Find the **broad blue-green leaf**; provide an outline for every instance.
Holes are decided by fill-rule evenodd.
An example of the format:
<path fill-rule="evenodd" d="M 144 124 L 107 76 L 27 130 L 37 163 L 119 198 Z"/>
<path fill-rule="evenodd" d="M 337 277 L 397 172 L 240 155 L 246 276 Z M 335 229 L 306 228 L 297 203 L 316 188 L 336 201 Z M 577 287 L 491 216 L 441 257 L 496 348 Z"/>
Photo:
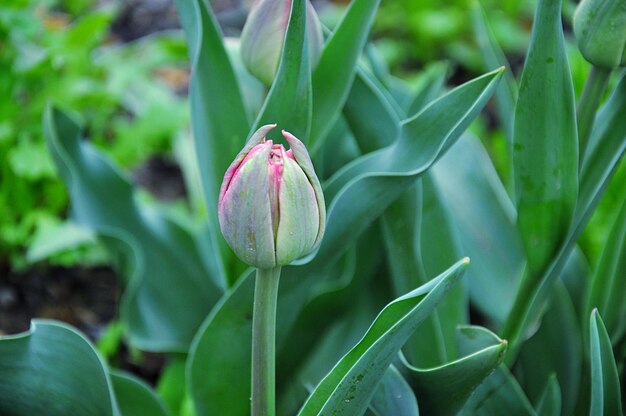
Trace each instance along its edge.
<path fill-rule="evenodd" d="M 392 364 L 385 373 L 370 403 L 370 407 L 377 416 L 419 416 L 418 405 L 414 394 L 410 386 L 394 366 Z"/>
<path fill-rule="evenodd" d="M 219 248 L 222 255 L 215 258 L 224 260 L 220 268 L 229 276 L 227 280 L 230 284 L 234 279 L 232 267 L 226 268 L 235 258 L 226 245 L 218 229 L 217 213 L 216 209 L 219 191 L 223 176 L 229 165 L 244 145 L 250 128 L 250 124 L 235 73 L 227 54 L 221 32 L 207 2 L 200 0 L 177 0 L 176 4 L 181 22 L 185 32 L 191 64 L 192 78 L 190 85 L 190 95 L 194 141 L 200 171 L 204 197 L 211 227 L 211 237 L 214 241 L 214 246 Z"/>
<path fill-rule="evenodd" d="M 623 297 L 626 292 L 626 194 L 625 191 L 623 200 L 612 227 L 597 268 L 590 285 L 586 310 L 590 313 L 595 307 L 604 317 L 605 324 L 612 341 L 618 341 L 623 335 L 625 330 L 626 304 Z"/>
<path fill-rule="evenodd" d="M 314 153 L 319 149 L 329 130 L 337 119 L 348 95 L 354 78 L 358 59 L 364 46 L 380 0 L 354 0 L 350 5 L 344 17 L 326 43 L 312 77 L 313 93 L 313 113 L 311 134 L 308 145 L 310 153 Z"/>
<path fill-rule="evenodd" d="M 498 368 L 479 385 L 465 405 L 460 415 L 467 416 L 536 416 L 535 412 L 520 386 L 503 363 Z"/>
<path fill-rule="evenodd" d="M 523 283 L 524 287 L 536 288 L 538 276 L 556 253 L 569 228 L 578 192 L 578 148 L 573 85 L 565 49 L 561 19 L 561 0 L 539 0 L 535 17 L 530 47 L 521 80 L 515 115 L 513 150 L 513 159 L 515 186 L 518 210 L 518 225 L 527 255 L 527 282 Z M 528 289 L 523 289 L 522 296 L 526 296 Z"/>
<path fill-rule="evenodd" d="M 367 153 L 388 146 L 398 137 L 400 126 L 400 119 L 393 107 L 368 74 L 363 70 L 359 69 L 344 107 L 343 112 L 346 120 L 357 141 L 362 152 Z M 331 142 L 327 146 L 335 146 Z"/>
<path fill-rule="evenodd" d="M 77 124 L 60 110 L 50 107 L 46 111 L 44 124 L 47 141 L 55 161 L 72 198 L 72 212 L 76 223 L 92 229 L 101 235 L 111 237 L 124 243 L 122 247 L 133 267 L 132 275 L 122 301 L 122 319 L 126 326 L 131 343 L 140 348 L 153 351 L 186 351 L 191 340 L 207 313 L 220 295 L 220 291 L 207 274 L 193 238 L 181 227 L 167 220 L 156 212 L 141 208 L 135 200 L 131 186 L 118 170 L 89 144 L 80 140 L 80 130 Z"/>
<path fill-rule="evenodd" d="M 326 232 L 318 253 L 323 258 L 338 249 L 349 235 L 358 234 L 375 218 L 405 189 L 423 172 L 431 166 L 457 139 L 477 115 L 493 92 L 501 73 L 500 70 L 486 74 L 455 89 L 434 102 L 416 116 L 402 123 L 399 137 L 392 145 L 359 158 L 340 171 L 329 180 L 324 189 L 326 200 L 331 201 L 328 211 Z"/>
<path fill-rule="evenodd" d="M 466 255 L 475 260 L 468 268 L 468 276 L 470 296 L 473 305 L 496 324 L 502 323 L 506 317 L 516 292 L 525 258 L 519 234 L 515 226 L 516 212 L 485 150 L 478 139 L 470 135 L 464 135 L 455 146 L 434 165 L 430 175 L 445 207 L 450 211 L 449 217 L 456 231 L 456 236 L 461 246 L 460 255 Z"/>
<path fill-rule="evenodd" d="M 554 374 L 549 377 L 548 382 L 541 396 L 537 405 L 537 415 L 544 416 L 559 416 L 561 413 L 561 392 L 557 378 Z M 566 415 L 573 413 L 564 413 Z"/>
<path fill-rule="evenodd" d="M 603 322 L 597 310 L 594 309 L 591 314 L 590 321 L 590 350 L 591 372 L 591 395 L 590 416 L 613 415 L 622 415 L 620 384 L 619 377 L 613 352 L 611 342 Z"/>
<path fill-rule="evenodd" d="M 489 24 L 486 16 L 478 0 L 473 0 L 471 9 L 472 16 L 472 24 L 477 41 L 480 48 L 485 66 L 485 69 L 489 70 L 503 66 L 507 68 L 511 68 L 503 52 L 497 42 Z M 502 124 L 509 143 L 513 142 L 513 123 L 517 93 L 517 85 L 514 77 L 512 71 L 506 71 L 500 84 L 495 94 L 499 120 Z"/>
<path fill-rule="evenodd" d="M 233 416 L 250 414 L 250 388 L 252 313 L 254 289 L 254 273 L 250 270 L 234 285 L 215 306 L 201 327 L 191 347 L 187 367 L 187 373 L 189 388 L 196 412 L 200 415 L 228 414 Z M 220 367 L 224 371 L 216 371 Z"/>
<path fill-rule="evenodd" d="M 157 416 L 165 416 L 169 415 L 163 404 L 150 387 L 142 381 L 131 375 L 120 371 L 111 371 L 110 375 L 113 388 L 122 416 L 152 415 Z"/>
<path fill-rule="evenodd" d="M 549 305 L 542 319 L 540 328 L 530 339 L 525 342 L 517 364 L 521 374 L 522 385 L 530 400 L 534 403 L 538 403 L 543 393 L 543 389 L 551 374 L 555 374 L 559 381 L 562 399 L 563 415 L 573 414 L 580 392 L 582 365 L 582 339 L 581 330 L 574 307 L 568 293 L 563 284 L 557 283 L 553 289 L 553 293 L 549 301 Z M 559 407 L 561 407 L 561 398 L 559 398 Z"/>
<path fill-rule="evenodd" d="M 412 382 L 420 408 L 424 414 L 441 415 L 455 415 L 461 410 L 471 394 L 481 382 L 495 370 L 502 361 L 508 344 L 489 331 L 481 327 L 467 326 L 461 326 L 458 330 L 458 340 L 463 352 L 461 357 L 434 368 L 422 368 L 409 367 Z M 473 342 L 478 337 L 491 338 L 487 341 L 479 343 Z"/>
<path fill-rule="evenodd" d="M 573 224 L 568 235 L 557 254 L 542 278 L 541 285 L 538 291 L 524 299 L 520 297 L 520 309 L 518 313 L 510 314 L 507 323 L 509 330 L 509 340 L 514 349 L 519 344 L 518 339 L 524 335 L 525 328 L 540 315 L 543 304 L 551 292 L 552 285 L 563 269 L 575 244 L 598 204 L 626 149 L 626 77 L 623 76 L 613 93 L 599 113 L 591 135 L 587 154 L 585 158 L 581 172 L 581 178 L 580 191 Z M 509 352 L 507 359 L 514 359 L 516 355 Z"/>
<path fill-rule="evenodd" d="M 353 415 L 364 412 L 382 377 L 396 354 L 416 328 L 432 311 L 445 295 L 459 280 L 469 260 L 463 259 L 437 278 L 389 304 L 383 309 L 361 341 L 337 363 L 333 370 L 320 382 L 298 414 L 303 416 L 320 414 Z"/>
<path fill-rule="evenodd" d="M 274 81 L 250 135 L 260 127 L 267 124 L 278 124 L 281 129 L 287 130 L 306 143 L 311 123 L 312 107 L 311 77 L 306 27 L 306 2 L 301 0 L 291 2 L 291 12 L 287 28 L 281 60 Z"/>
<path fill-rule="evenodd" d="M 15 335 L 0 337 L 0 413 L 4 415 L 35 415 L 64 416 L 72 414 L 115 416 L 121 415 L 116 403 L 107 370 L 104 363 L 86 338 L 65 324 L 46 320 L 33 320 L 29 331 Z"/>

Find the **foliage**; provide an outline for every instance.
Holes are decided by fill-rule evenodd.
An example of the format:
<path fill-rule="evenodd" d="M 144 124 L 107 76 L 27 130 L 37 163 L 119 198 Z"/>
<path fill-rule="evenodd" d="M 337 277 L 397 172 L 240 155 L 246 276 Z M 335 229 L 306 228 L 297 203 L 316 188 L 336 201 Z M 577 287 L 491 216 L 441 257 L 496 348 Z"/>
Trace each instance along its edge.
<path fill-rule="evenodd" d="M 170 359 L 155 393 L 141 382 L 110 368 L 80 334 L 60 324 L 35 321 L 30 332 L 0 339 L 0 402 L 21 413 L 36 411 L 46 404 L 40 397 L 58 397 L 48 408 L 60 414 L 92 397 L 96 414 L 136 414 L 136 409 L 153 408 L 153 413 L 249 415 L 253 274 L 231 253 L 219 233 L 215 206 L 223 172 L 257 126 L 271 120 L 286 130 L 297 132 L 309 148 L 327 200 L 327 231 L 316 253 L 283 268 L 278 301 L 277 330 L 278 414 L 322 415 L 511 414 L 621 414 L 625 338 L 623 290 L 626 185 L 623 174 L 616 175 L 626 148 L 626 76 L 617 70 L 601 109 L 590 108 L 577 97 L 558 0 L 539 0 L 521 80 L 503 73 L 506 59 L 481 10 L 475 4 L 473 24 L 488 72 L 452 88 L 445 87 L 446 66 L 428 67 L 413 85 L 392 76 L 367 37 L 380 2 L 373 0 L 354 0 L 328 34 L 317 68 L 309 70 L 304 27 L 304 0 L 293 1 L 282 57 L 273 85 L 266 91 L 229 52 L 211 8 L 202 0 L 176 2 L 188 45 L 192 76 L 190 95 L 194 139 L 183 167 L 192 191 L 192 197 L 203 200 L 207 215 L 193 228 L 171 220 L 163 211 L 142 203 L 126 175 L 103 151 L 84 139 L 94 133 L 75 116 L 53 104 L 45 110 L 44 128 L 49 150 L 72 199 L 72 219 L 104 240 L 108 248 L 122 254 L 127 265 L 121 315 L 124 336 L 134 348 L 167 354 Z M 619 203 L 602 207 L 615 222 L 596 264 L 590 265 L 577 243 L 608 187 Z M 501 130 L 492 139 L 501 141 L 499 167 L 510 175 L 503 181 L 472 125 L 486 107 Z M 579 146 L 577 105 L 594 113 L 595 121 L 585 148 Z M 38 382 L 48 376 L 55 382 Z"/>

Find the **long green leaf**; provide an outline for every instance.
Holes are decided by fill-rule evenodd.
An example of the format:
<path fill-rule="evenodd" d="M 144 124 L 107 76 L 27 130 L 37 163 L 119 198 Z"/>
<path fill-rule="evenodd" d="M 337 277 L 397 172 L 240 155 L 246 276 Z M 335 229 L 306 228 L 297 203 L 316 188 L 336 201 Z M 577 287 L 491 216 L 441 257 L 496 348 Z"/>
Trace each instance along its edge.
<path fill-rule="evenodd" d="M 418 405 L 414 394 L 410 386 L 395 367 L 392 364 L 387 370 L 381 381 L 379 386 L 370 403 L 370 408 L 374 411 L 377 416 L 419 416 Z"/>
<path fill-rule="evenodd" d="M 329 130 L 337 119 L 348 95 L 354 78 L 358 59 L 363 49 L 380 0 L 354 0 L 350 5 L 343 18 L 323 49 L 319 62 L 312 76 L 313 94 L 313 113 L 311 134 L 308 145 L 310 152 L 315 153 L 320 148 Z"/>
<path fill-rule="evenodd" d="M 0 415 L 37 415 L 62 416 L 74 414 L 105 416 L 117 416 L 121 415 L 114 397 L 110 379 L 105 365 L 93 347 L 86 338 L 65 324 L 46 320 L 33 320 L 29 331 L 16 335 L 0 337 Z"/>
<path fill-rule="evenodd" d="M 276 124 L 295 135 L 301 140 L 306 142 L 310 130 L 312 111 L 312 101 L 311 78 L 308 45 L 306 33 L 306 1 L 302 0 L 292 1 L 291 12 L 286 32 L 282 56 L 274 81 L 250 135 L 260 127 L 267 124 Z"/>
<path fill-rule="evenodd" d="M 590 416 L 613 415 L 621 415 L 622 413 L 620 386 L 619 377 L 613 352 L 611 342 L 603 322 L 597 310 L 594 309 L 591 314 L 590 321 L 590 350 L 591 372 L 591 395 Z"/>
<path fill-rule="evenodd" d="M 221 293 L 214 280 L 209 277 L 192 236 L 179 226 L 167 220 L 156 212 L 144 209 L 137 204 L 130 184 L 114 166 L 88 143 L 81 141 L 79 125 L 60 110 L 50 107 L 46 111 L 44 125 L 48 145 L 59 170 L 72 198 L 72 212 L 76 222 L 108 237 L 112 237 L 124 243 L 122 249 L 133 266 L 132 275 L 122 301 L 122 317 L 132 344 L 142 349 L 156 351 L 186 351 L 197 329 Z"/>
<path fill-rule="evenodd" d="M 123 416 L 134 416 L 143 414 L 147 415 L 162 416 L 167 416 L 169 413 L 153 390 L 146 384 L 137 378 L 121 371 L 112 371 L 110 374 L 111 380 L 120 411 Z"/>
<path fill-rule="evenodd" d="M 320 382 L 299 413 L 302 416 L 323 414 L 350 415 L 360 414 L 364 412 L 381 379 L 396 354 L 418 325 L 427 317 L 446 294 L 459 280 L 469 260 L 465 259 L 459 262 L 437 278 L 389 304 L 383 309 L 361 341 L 341 359 L 329 374 Z"/>
<path fill-rule="evenodd" d="M 551 375 L 538 403 L 537 408 L 537 414 L 543 416 L 559 416 L 561 413 L 561 392 L 557 378 L 554 374 Z M 567 415 L 572 413 L 563 413 Z"/>
<path fill-rule="evenodd" d="M 570 225 L 578 192 L 578 149 L 573 85 L 566 54 L 561 19 L 561 0 L 539 0 L 529 51 L 522 76 L 515 114 L 513 153 L 515 188 L 518 206 L 518 224 L 528 259 L 527 286 L 535 286 L 540 273 L 555 254 Z M 527 296 L 527 292 L 521 292 L 521 296 Z"/>
<path fill-rule="evenodd" d="M 409 366 L 413 383 L 420 408 L 425 414 L 442 415 L 456 415 L 462 408 L 476 387 L 499 366 L 503 359 L 508 344 L 483 327 L 461 326 L 458 330 L 459 341 L 463 353 L 462 357 L 438 367 L 421 369 Z M 492 338 L 486 345 L 478 344 L 473 341 L 478 337 Z"/>
<path fill-rule="evenodd" d="M 602 314 L 609 334 L 614 341 L 618 341 L 619 337 L 623 335 L 624 327 L 624 318 L 626 314 L 626 305 L 624 301 L 624 293 L 626 293 L 626 253 L 626 187 L 625 189 L 621 208 L 618 212 L 609 235 L 597 268 L 590 285 L 586 308 L 587 316 L 595 307 Z"/>
<path fill-rule="evenodd" d="M 582 334 L 573 304 L 563 284 L 556 284 L 553 289 L 553 294 L 549 300 L 550 304 L 543 317 L 540 327 L 533 337 L 526 341 L 519 357 L 518 366 L 521 375 L 522 385 L 530 400 L 536 403 L 540 400 L 544 386 L 551 374 L 555 374 L 559 382 L 561 391 L 559 399 L 559 407 L 563 406 L 563 415 L 573 414 L 580 392 L 582 365 Z"/>
<path fill-rule="evenodd" d="M 479 385 L 466 404 L 460 414 L 463 416 L 508 416 L 512 415 L 521 416 L 536 416 L 535 412 L 520 386 L 504 364 L 501 364 L 483 383 Z"/>
<path fill-rule="evenodd" d="M 481 51 L 486 70 L 492 69 L 503 66 L 511 68 L 503 52 L 498 44 L 490 27 L 486 16 L 478 0 L 473 0 L 471 9 L 472 24 L 477 41 Z M 516 98 L 517 100 L 517 85 L 514 77 L 511 71 L 507 71 L 503 76 L 503 80 L 498 87 L 495 95 L 499 119 L 503 126 L 507 138 L 510 144 L 513 142 L 513 126 Z"/>
<path fill-rule="evenodd" d="M 405 189 L 423 172 L 431 166 L 457 139 L 477 115 L 493 92 L 502 70 L 498 70 L 479 77 L 453 90 L 430 105 L 416 116 L 406 121 L 402 125 L 399 138 L 390 146 L 357 159 L 333 176 L 325 186 L 325 198 L 331 201 L 328 211 L 327 230 L 318 253 L 323 259 L 334 254 L 348 235 L 358 234 L 392 202 Z"/>
<path fill-rule="evenodd" d="M 222 261 L 221 268 L 228 276 L 229 284 L 233 279 L 232 267 L 226 268 L 235 258 L 228 248 L 218 231 L 217 204 L 219 189 L 224 175 L 229 165 L 244 145 L 250 128 L 250 124 L 235 73 L 226 52 L 222 35 L 216 20 L 207 2 L 200 0 L 177 0 L 176 4 L 181 22 L 186 35 L 191 65 L 192 77 L 190 87 L 190 96 L 194 141 L 206 207 L 209 217 L 211 237 L 214 241 L 213 246 L 219 247 L 222 256 L 215 256 Z"/>
<path fill-rule="evenodd" d="M 446 209 L 450 211 L 449 217 L 456 231 L 456 236 L 461 246 L 461 255 L 467 255 L 474 260 L 468 269 L 468 276 L 470 297 L 473 305 L 496 325 L 501 324 L 505 319 L 511 307 L 510 300 L 515 296 L 525 259 L 523 247 L 515 224 L 516 212 L 485 150 L 478 139 L 470 135 L 464 135 L 455 146 L 434 165 L 430 175 Z"/>

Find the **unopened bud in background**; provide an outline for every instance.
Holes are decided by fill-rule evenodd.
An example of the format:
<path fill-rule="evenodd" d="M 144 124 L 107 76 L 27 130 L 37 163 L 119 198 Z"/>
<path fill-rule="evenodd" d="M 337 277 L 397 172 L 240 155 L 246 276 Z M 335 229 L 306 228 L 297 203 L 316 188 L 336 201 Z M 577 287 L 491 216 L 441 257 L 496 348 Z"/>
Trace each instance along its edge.
<path fill-rule="evenodd" d="M 241 51 L 243 62 L 250 72 L 266 85 L 271 85 L 277 71 L 281 56 L 292 4 L 292 0 L 257 0 L 254 4 L 244 26 L 241 38 Z M 323 39 L 321 27 L 318 16 L 309 1 L 307 0 L 306 15 L 306 26 L 310 56 L 311 68 L 314 68 L 318 61 L 323 45 Z"/>
<path fill-rule="evenodd" d="M 574 30 L 579 48 L 585 59 L 594 65 L 602 68 L 611 69 L 626 65 L 626 0 L 582 0 L 579 5 L 574 16 Z"/>

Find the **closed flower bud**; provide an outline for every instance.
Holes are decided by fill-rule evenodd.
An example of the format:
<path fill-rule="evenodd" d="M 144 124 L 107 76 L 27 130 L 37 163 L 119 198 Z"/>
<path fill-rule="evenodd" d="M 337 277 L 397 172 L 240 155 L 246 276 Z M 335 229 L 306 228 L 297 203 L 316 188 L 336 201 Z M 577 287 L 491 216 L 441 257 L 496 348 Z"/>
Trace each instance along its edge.
<path fill-rule="evenodd" d="M 271 84 L 276 74 L 279 65 L 291 9 L 292 0 L 256 0 L 244 26 L 241 38 L 241 49 L 242 59 L 245 65 L 252 74 L 267 85 Z M 308 0 L 307 0 L 306 25 L 311 65 L 312 69 L 318 62 L 323 44 L 321 25 L 314 9 Z"/>
<path fill-rule="evenodd" d="M 574 17 L 574 30 L 580 51 L 587 61 L 598 67 L 610 69 L 626 65 L 626 0 L 581 0 Z"/>
<path fill-rule="evenodd" d="M 265 138 L 266 134 L 277 125 L 267 125 L 259 129 L 248 142 L 227 170 L 220 191 L 218 206 L 218 214 L 221 230 L 228 244 L 240 259 L 251 266 L 264 269 L 282 266 L 313 251 L 320 242 L 324 232 L 325 222 L 325 204 L 320 184 L 305 146 L 290 133 L 283 131 L 283 135 L 289 144 L 290 150 Z"/>

